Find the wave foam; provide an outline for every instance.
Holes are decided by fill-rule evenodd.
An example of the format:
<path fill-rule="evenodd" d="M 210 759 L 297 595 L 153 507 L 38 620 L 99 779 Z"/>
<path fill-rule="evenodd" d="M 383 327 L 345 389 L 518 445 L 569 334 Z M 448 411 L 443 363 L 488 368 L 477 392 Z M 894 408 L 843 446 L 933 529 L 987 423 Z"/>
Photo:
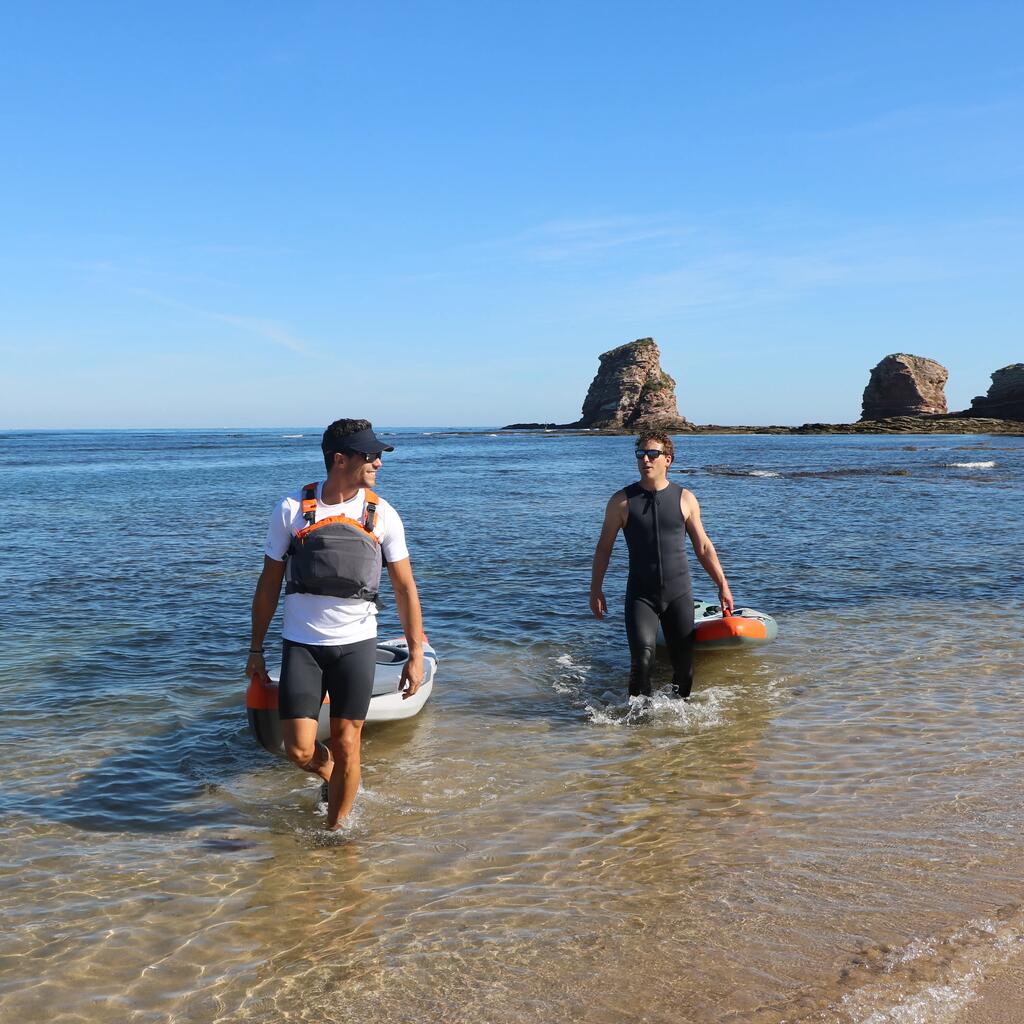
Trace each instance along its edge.
<path fill-rule="evenodd" d="M 841 973 L 836 986 L 847 991 L 831 995 L 806 990 L 778 1016 L 768 1018 L 775 1024 L 893 1024 L 943 1024 L 971 1005 L 977 998 L 979 984 L 992 968 L 1007 961 L 1020 950 L 1024 937 L 1024 914 L 1019 906 L 1002 907 L 994 916 L 976 919 L 949 931 L 912 940 L 904 946 L 893 950 L 883 945 L 865 948 Z M 796 1008 L 810 1000 L 819 1002 L 819 1007 L 807 1014 Z"/>
<path fill-rule="evenodd" d="M 624 702 L 613 693 L 607 691 L 600 700 L 591 699 L 586 702 L 585 709 L 592 723 L 597 725 L 626 726 L 654 725 L 659 726 L 681 726 L 688 732 L 705 730 L 722 724 L 729 708 L 735 701 L 735 696 L 729 689 L 714 687 L 694 695 L 687 701 L 676 699 L 661 691 L 653 693 L 651 697 L 630 697 Z"/>
<path fill-rule="evenodd" d="M 821 469 L 788 470 L 778 471 L 762 469 L 753 469 L 723 465 L 708 465 L 701 470 L 691 469 L 681 469 L 676 472 L 694 474 L 702 471 L 714 475 L 736 477 L 774 478 L 781 477 L 796 479 L 829 479 L 851 477 L 894 476 L 908 476 L 912 473 L 908 468 L 891 467 L 844 466 Z"/>
<path fill-rule="evenodd" d="M 554 659 L 559 669 L 559 677 L 553 682 L 553 688 L 556 693 L 565 694 L 575 693 L 586 680 L 590 667 L 588 662 L 574 660 L 571 654 L 566 652 Z"/>
<path fill-rule="evenodd" d="M 990 469 L 996 467 L 996 462 L 994 461 L 959 462 L 943 463 L 944 467 L 948 468 L 971 469 Z"/>

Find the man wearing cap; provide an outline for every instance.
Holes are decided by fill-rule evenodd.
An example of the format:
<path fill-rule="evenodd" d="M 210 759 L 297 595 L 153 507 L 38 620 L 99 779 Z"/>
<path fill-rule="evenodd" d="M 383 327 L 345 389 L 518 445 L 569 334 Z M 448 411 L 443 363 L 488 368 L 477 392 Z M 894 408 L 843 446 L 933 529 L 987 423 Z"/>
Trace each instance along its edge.
<path fill-rule="evenodd" d="M 282 582 L 286 583 L 279 707 L 285 751 L 291 762 L 327 781 L 327 829 L 336 830 L 353 806 L 360 782 L 360 740 L 372 692 L 376 660 L 377 613 L 376 596 L 382 564 L 386 564 L 410 655 L 400 685 L 406 698 L 416 693 L 423 679 L 422 615 L 401 519 L 391 505 L 372 492 L 383 453 L 394 451 L 375 435 L 369 420 L 339 419 L 328 426 L 321 441 L 328 476 L 322 483 L 310 484 L 282 498 L 272 515 L 266 539 L 264 563 L 252 604 L 252 639 L 246 673 L 269 683 L 264 658 L 264 640 L 278 603 Z M 317 722 L 324 695 L 330 696 L 330 739 L 327 748 L 316 740 Z"/>

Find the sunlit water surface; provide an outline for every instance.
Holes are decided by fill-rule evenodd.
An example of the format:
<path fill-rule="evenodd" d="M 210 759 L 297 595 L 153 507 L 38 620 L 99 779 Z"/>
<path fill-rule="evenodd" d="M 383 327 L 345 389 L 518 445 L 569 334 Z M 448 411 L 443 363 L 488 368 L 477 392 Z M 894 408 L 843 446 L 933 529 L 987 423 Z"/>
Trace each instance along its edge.
<path fill-rule="evenodd" d="M 1024 660 L 1024 441 L 1009 437 L 682 437 L 673 478 L 696 492 L 738 600 L 776 615 L 780 639 L 766 650 L 700 655 L 692 705 L 656 698 L 652 709 L 630 708 L 624 697 L 627 658 L 621 621 L 624 551 L 619 543 L 607 586 L 612 616 L 599 624 L 586 611 L 590 559 L 606 498 L 632 476 L 629 438 L 395 433 L 378 488 L 404 515 L 430 637 L 442 659 L 433 698 L 417 720 L 367 729 L 364 786 L 352 821 L 338 837 L 321 832 L 315 784 L 254 746 L 245 727 L 243 666 L 266 519 L 278 496 L 319 475 L 317 431 L 246 431 L 0 435 L 1 694 L 0 805 L 5 838 L 0 881 L 0 1016 L 4 1021 L 615 1022 L 940 1022 L 970 999 L 981 972 L 1024 944 L 1021 665 Z M 398 631 L 392 604 L 383 615 L 382 634 Z M 697 596 L 715 595 L 697 566 Z"/>

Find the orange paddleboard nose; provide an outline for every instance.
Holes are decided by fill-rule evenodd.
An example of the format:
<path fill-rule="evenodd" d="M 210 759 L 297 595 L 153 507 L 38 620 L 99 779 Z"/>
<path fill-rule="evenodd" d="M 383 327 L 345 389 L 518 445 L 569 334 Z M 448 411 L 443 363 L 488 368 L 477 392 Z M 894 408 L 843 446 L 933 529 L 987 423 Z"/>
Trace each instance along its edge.
<path fill-rule="evenodd" d="M 695 628 L 695 642 L 711 642 L 737 639 L 752 639 L 763 640 L 767 639 L 767 628 L 763 622 L 734 615 L 729 615 L 722 618 L 700 623 Z"/>

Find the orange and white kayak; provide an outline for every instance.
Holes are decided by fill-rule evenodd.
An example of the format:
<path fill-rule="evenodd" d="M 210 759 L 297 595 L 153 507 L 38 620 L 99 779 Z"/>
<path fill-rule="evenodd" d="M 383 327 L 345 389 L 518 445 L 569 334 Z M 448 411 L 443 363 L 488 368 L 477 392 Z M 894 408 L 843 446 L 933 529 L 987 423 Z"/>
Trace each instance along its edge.
<path fill-rule="evenodd" d="M 404 638 L 378 642 L 373 690 L 366 719 L 368 723 L 397 720 L 412 717 L 418 713 L 431 694 L 437 663 L 437 655 L 429 642 L 424 642 L 424 679 L 416 694 L 405 699 L 399 689 L 403 668 L 409 657 L 407 644 Z M 271 753 L 283 755 L 282 735 L 278 713 L 278 681 L 271 675 L 271 685 L 267 686 L 254 677 L 246 693 L 247 713 L 251 733 L 257 742 Z M 325 698 L 319 715 L 317 738 L 325 742 L 330 736 L 330 699 Z"/>
<path fill-rule="evenodd" d="M 694 600 L 695 643 L 698 650 L 709 650 L 759 646 L 770 642 L 776 638 L 778 631 L 777 622 L 768 614 L 746 607 L 735 607 L 730 615 L 723 616 L 721 606 Z M 659 629 L 658 643 L 664 646 L 664 639 Z"/>

